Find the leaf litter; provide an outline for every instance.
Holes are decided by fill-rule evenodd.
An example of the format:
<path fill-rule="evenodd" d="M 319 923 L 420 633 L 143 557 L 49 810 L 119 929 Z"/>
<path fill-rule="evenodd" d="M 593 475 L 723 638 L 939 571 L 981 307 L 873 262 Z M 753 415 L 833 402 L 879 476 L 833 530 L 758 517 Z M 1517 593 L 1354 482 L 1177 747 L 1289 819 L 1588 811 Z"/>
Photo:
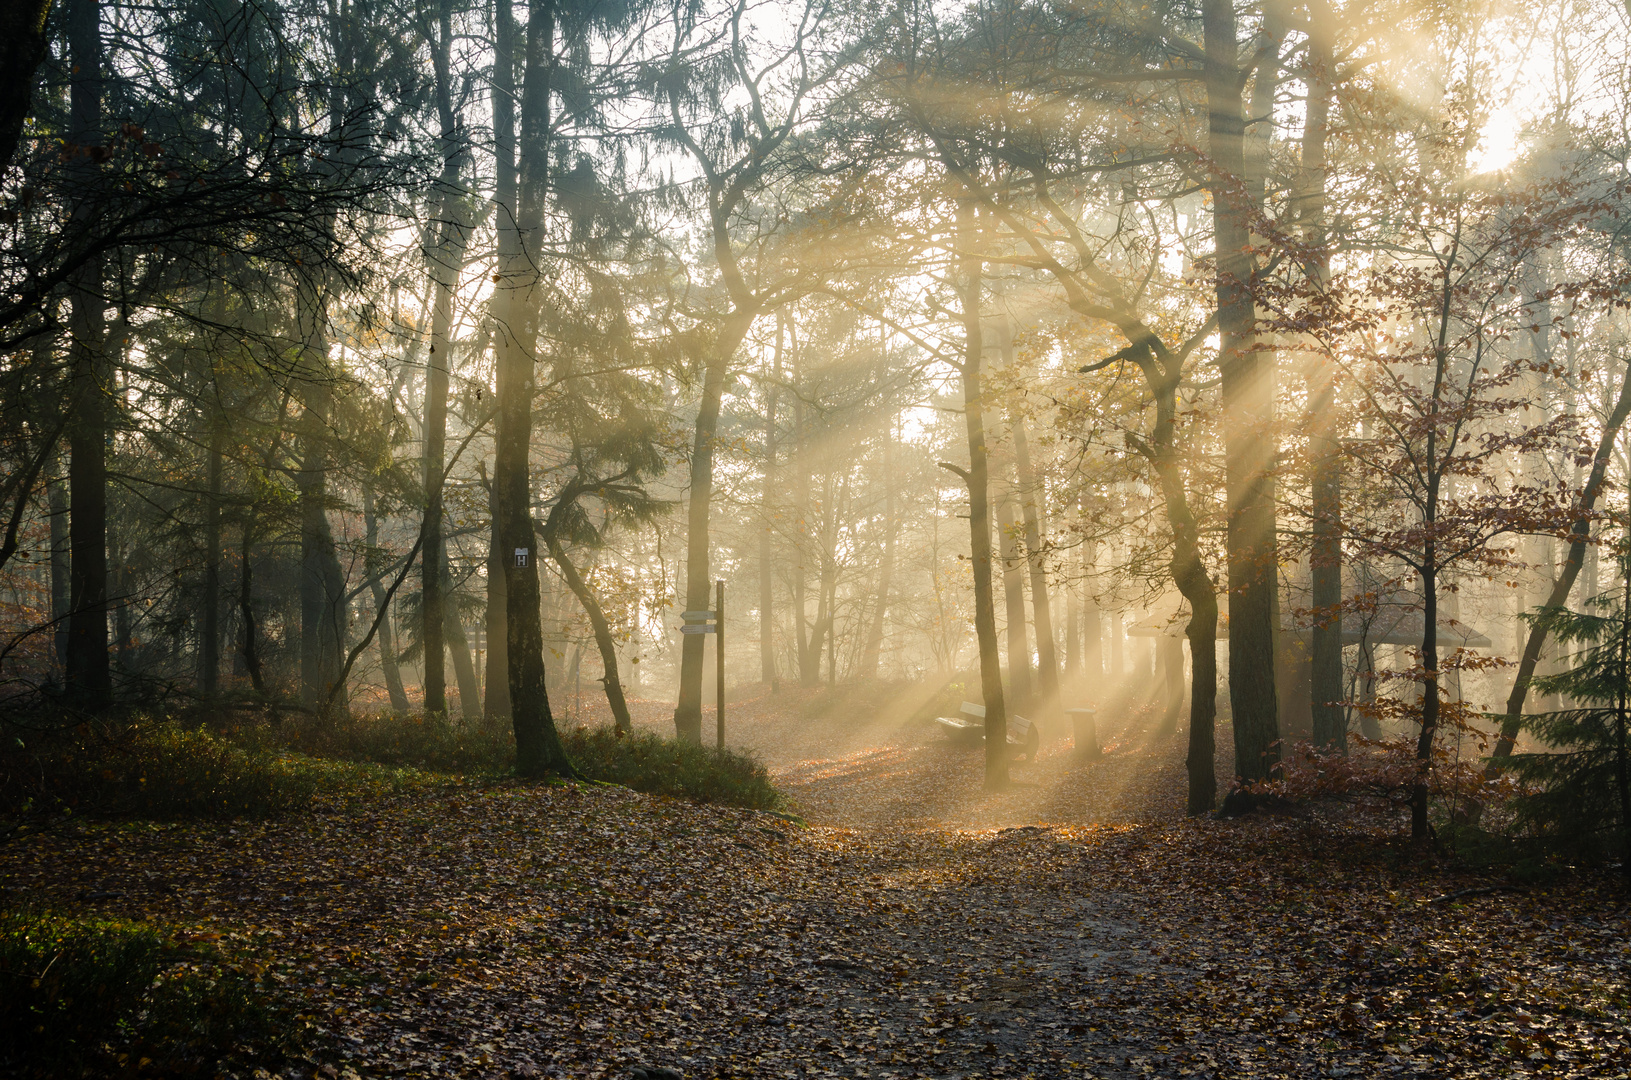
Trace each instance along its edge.
<path fill-rule="evenodd" d="M 1408 852 L 1393 819 L 1340 810 L 1183 821 L 1180 740 L 1111 739 L 1104 760 L 1078 765 L 1064 741 L 1013 767 L 1012 789 L 980 792 L 981 748 L 950 745 L 921 724 L 807 717 L 767 694 L 736 711 L 734 738 L 757 749 L 807 820 L 646 796 L 615 788 L 461 782 L 273 822 L 218 824 L 77 823 L 0 846 L 6 901 L 95 910 L 191 926 L 264 965 L 316 1036 L 314 1059 L 282 1068 L 288 1076 L 681 1077 L 1625 1077 L 1629 1068 L 1627 894 L 1615 878 L 1580 871 L 1547 885 L 1516 886 Z"/>

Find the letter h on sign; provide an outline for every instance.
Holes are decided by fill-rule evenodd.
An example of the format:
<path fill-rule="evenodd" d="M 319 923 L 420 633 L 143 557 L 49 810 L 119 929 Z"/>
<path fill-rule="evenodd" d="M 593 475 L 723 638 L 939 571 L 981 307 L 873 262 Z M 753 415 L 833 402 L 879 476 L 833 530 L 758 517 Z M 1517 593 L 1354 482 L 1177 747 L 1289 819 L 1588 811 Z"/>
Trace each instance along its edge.
<path fill-rule="evenodd" d="M 529 549 L 525 548 L 516 548 L 514 551 L 514 565 L 518 568 L 523 568 L 528 565 Z"/>

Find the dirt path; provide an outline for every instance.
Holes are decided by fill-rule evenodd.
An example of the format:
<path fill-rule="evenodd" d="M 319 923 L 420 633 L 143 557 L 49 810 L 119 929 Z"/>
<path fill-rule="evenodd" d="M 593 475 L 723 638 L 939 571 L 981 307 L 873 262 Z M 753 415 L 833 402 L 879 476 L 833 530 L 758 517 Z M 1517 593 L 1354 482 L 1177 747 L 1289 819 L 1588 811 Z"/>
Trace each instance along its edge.
<path fill-rule="evenodd" d="M 239 826 L 82 825 L 0 849 L 0 872 L 11 899 L 90 907 L 195 925 L 263 958 L 302 1007 L 327 1057 L 285 1073 L 310 1076 L 318 1063 L 362 1076 L 623 1077 L 638 1063 L 677 1069 L 687 1077 L 1446 1076 L 1614 1076 L 1627 1066 L 1625 897 L 1580 879 L 1562 896 L 1542 890 L 1432 902 L 1469 882 L 1426 867 L 1399 874 L 1396 851 L 1355 827 L 1308 821 L 1180 822 L 1172 806 L 1177 747 L 1117 748 L 1104 763 L 1078 770 L 1059 746 L 1016 769 L 1017 788 L 996 797 L 978 792 L 979 752 L 948 747 L 926 731 L 781 716 L 767 708 L 742 726 L 812 820 L 808 829 L 760 813 L 704 808 L 613 789 L 456 786 L 355 811 Z"/>

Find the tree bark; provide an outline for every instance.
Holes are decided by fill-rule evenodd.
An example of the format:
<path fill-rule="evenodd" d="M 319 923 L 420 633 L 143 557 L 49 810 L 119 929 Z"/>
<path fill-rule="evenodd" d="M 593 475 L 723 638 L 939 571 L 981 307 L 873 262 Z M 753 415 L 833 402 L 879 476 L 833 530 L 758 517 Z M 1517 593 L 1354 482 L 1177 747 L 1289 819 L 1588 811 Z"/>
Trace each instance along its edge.
<path fill-rule="evenodd" d="M 616 644 L 607 618 L 593 591 L 569 559 L 557 538 L 552 535 L 547 538 L 548 550 L 559 568 L 569 588 L 578 600 L 590 621 L 604 669 L 603 686 L 614 720 L 615 730 L 625 734 L 632 731 L 632 724 L 620 677 Z"/>
<path fill-rule="evenodd" d="M 110 373 L 105 355 L 104 298 L 105 255 L 91 255 L 74 278 L 70 291 L 69 360 L 72 419 L 68 428 L 70 585 L 68 644 L 65 678 L 70 698 L 87 710 L 100 711 L 111 705 L 112 689 L 108 650 L 107 469 L 106 449 L 110 434 Z M 69 58 L 74 71 L 70 86 L 71 139 L 77 146 L 92 147 L 102 142 L 103 54 L 98 0 L 73 0 L 68 15 Z M 95 168 L 89 153 L 75 158 L 75 167 L 92 174 Z M 95 213 L 88 199 L 75 209 L 76 217 Z"/>
<path fill-rule="evenodd" d="M 774 691 L 779 689 L 774 652 L 774 580 L 772 532 L 774 520 L 777 438 L 778 385 L 781 378 L 784 316 L 778 312 L 772 380 L 767 388 L 764 433 L 764 468 L 760 510 L 762 517 L 758 546 L 759 566 L 759 639 L 761 680 Z"/>
<path fill-rule="evenodd" d="M 1101 611 L 1096 595 L 1092 590 L 1092 582 L 1097 570 L 1098 542 L 1090 539 L 1083 543 L 1082 558 L 1081 610 L 1082 614 L 1082 673 L 1088 684 L 1098 691 L 1098 684 L 1104 677 L 1104 670 Z M 1085 520 L 1087 513 L 1085 491 L 1079 500 L 1079 510 Z"/>
<path fill-rule="evenodd" d="M 378 638 L 381 670 L 393 711 L 399 714 L 406 714 L 409 706 L 396 654 L 395 641 L 391 617 L 387 614 L 379 622 Z M 371 486 L 365 486 L 363 492 L 364 504 L 365 541 L 372 563 L 378 540 L 378 523 L 375 508 L 375 495 Z M 388 598 L 375 567 L 368 568 L 371 593 L 377 614 L 388 602 Z"/>
<path fill-rule="evenodd" d="M 1550 627 L 1549 615 L 1564 608 L 1585 560 L 1595 506 L 1606 480 L 1615 442 L 1631 411 L 1631 368 L 1624 372 L 1618 398 L 1605 423 L 1591 468 L 1578 500 L 1579 515 L 1571 526 L 1569 548 L 1539 617 L 1531 621 L 1512 688 L 1508 698 L 1500 732 L 1487 771 L 1487 775 L 1495 775 L 1511 755 L 1520 730 L 1524 706 Z"/>
<path fill-rule="evenodd" d="M 896 486 L 893 456 L 894 434 L 892 417 L 885 424 L 882 466 L 885 484 L 885 497 L 884 546 L 871 625 L 863 650 L 857 674 L 863 678 L 877 678 L 884 638 L 885 624 L 893 581 L 897 525 L 896 512 Z"/>
<path fill-rule="evenodd" d="M 794 414 L 794 488 L 797 541 L 793 571 L 796 646 L 800 685 L 807 688 L 818 685 L 820 677 L 817 661 L 819 656 L 819 614 L 815 642 L 811 642 L 811 631 L 807 621 L 808 561 L 815 544 L 810 524 L 813 508 L 811 493 L 811 471 L 802 385 L 800 381 L 798 344 L 796 337 L 792 341 L 793 350 Z"/>
<path fill-rule="evenodd" d="M 1333 365 L 1313 356 L 1307 367 L 1312 528 L 1310 559 L 1311 597 L 1314 619 L 1310 643 L 1310 689 L 1313 744 L 1318 748 L 1347 753 L 1347 726 L 1342 677 L 1342 596 L 1341 449 L 1337 424 Z M 1315 253 L 1303 273 L 1312 289 L 1323 294 L 1330 276 L 1325 217 L 1327 153 L 1334 59 L 1330 37 L 1332 14 L 1324 3 L 1311 4 L 1308 47 L 1309 89 L 1303 135 L 1295 212 L 1306 246 Z"/>
<path fill-rule="evenodd" d="M 205 559 L 202 608 L 200 615 L 200 639 L 201 691 L 206 700 L 214 698 L 219 690 L 220 651 L 221 577 L 220 573 L 222 556 L 221 515 L 223 459 L 224 419 L 215 413 L 212 403 L 206 471 L 207 493 L 205 507 Z"/>
<path fill-rule="evenodd" d="M 971 542 L 970 555 L 974 581 L 976 635 L 978 640 L 985 715 L 985 785 L 988 790 L 1008 787 L 1007 722 L 997 640 L 992 582 L 992 526 L 988 496 L 988 457 L 984 420 L 985 402 L 982 381 L 983 343 L 981 321 L 981 261 L 976 251 L 975 204 L 969 196 L 957 201 L 956 217 L 959 272 L 965 340 L 962 374 L 965 419 L 971 466 L 963 475 L 969 490 Z"/>
<path fill-rule="evenodd" d="M 751 325 L 753 315 L 735 310 L 726 319 L 708 352 L 691 456 L 687 523 L 686 610 L 709 610 L 712 588 L 710 565 L 709 517 L 713 485 L 713 464 L 718 423 L 729 362 Z M 677 738 L 700 743 L 702 736 L 702 683 L 704 671 L 705 635 L 689 634 L 682 641 L 679 696 L 674 715 Z"/>
<path fill-rule="evenodd" d="M 509 718 L 511 711 L 508 690 L 508 668 L 505 570 L 496 530 L 491 529 L 487 566 L 485 622 L 484 626 L 487 646 L 484 677 L 486 690 L 483 706 L 483 715 L 489 722 Z M 494 517 L 490 498 L 490 517 Z"/>
<path fill-rule="evenodd" d="M 338 563 L 326 507 L 332 399 L 326 337 L 327 300 L 325 285 L 308 279 L 301 282 L 301 315 L 306 337 L 300 361 L 304 386 L 304 410 L 300 420 L 301 459 L 297 477 L 301 526 L 301 566 L 299 584 L 301 616 L 301 700 L 308 709 L 322 709 L 331 699 L 344 708 L 344 695 L 335 698 L 330 692 L 343 661 L 344 581 L 336 582 Z"/>
<path fill-rule="evenodd" d="M 1228 577 L 1230 600 L 1229 657 L 1230 689 L 1237 775 L 1245 782 L 1267 779 L 1278 763 L 1278 728 L 1273 625 L 1277 569 L 1273 480 L 1273 361 L 1258 349 L 1254 300 L 1251 291 L 1254 263 L 1251 251 L 1252 178 L 1246 175 L 1242 79 L 1234 4 L 1229 0 L 1204 0 L 1202 7 L 1210 153 L 1213 177 L 1218 313 L 1227 510 Z"/>
<path fill-rule="evenodd" d="M 1041 481 L 1033 468 L 1029 452 L 1027 430 L 1023 417 L 1014 417 L 1011 422 L 1019 487 L 1018 494 L 1023 517 L 1037 654 L 1038 690 L 1041 696 L 1037 707 L 1051 711 L 1058 710 L 1060 700 L 1059 677 L 1043 545 L 1044 527 L 1041 506 Z"/>
<path fill-rule="evenodd" d="M 257 514 L 251 506 L 247 514 L 241 537 L 238 601 L 242 631 L 240 650 L 245 672 L 249 675 L 254 692 L 264 700 L 266 694 L 258 643 L 257 621 L 254 614 L 252 590 L 253 582 L 253 539 Z"/>
<path fill-rule="evenodd" d="M 1002 562 L 1002 580 L 1004 589 L 1009 696 L 1014 709 L 1029 708 L 1034 698 L 1030 649 L 1018 537 L 1020 529 L 1018 513 L 1011 487 L 1003 482 L 996 497 L 997 508 L 998 552 Z"/>
<path fill-rule="evenodd" d="M 507 319 L 498 337 L 496 393 L 498 400 L 494 470 L 495 528 L 505 566 L 507 676 L 519 774 L 530 779 L 553 773 L 573 777 L 577 775 L 559 739 L 546 687 L 540 603 L 539 573 L 529 471 L 533 400 L 536 390 L 536 310 L 549 154 L 550 98 L 554 61 L 554 9 L 552 0 L 530 0 L 525 55 L 525 80 L 522 88 L 518 178 L 510 184 L 500 169 L 500 290 L 505 293 Z M 496 83 L 508 78 L 515 37 L 508 0 L 496 0 L 499 43 L 495 49 Z"/>
<path fill-rule="evenodd" d="M 1181 356 L 1173 355 L 1154 334 L 1144 330 L 1144 337 L 1134 339 L 1126 354 L 1140 366 L 1156 406 L 1156 420 L 1148 440 L 1132 442 L 1155 471 L 1173 536 L 1173 552 L 1168 566 L 1175 584 L 1190 606 L 1191 617 L 1185 631 L 1191 647 L 1190 725 L 1187 756 L 1188 784 L 1187 813 L 1197 815 L 1210 811 L 1216 799 L 1215 752 L 1216 687 L 1217 683 L 1216 644 L 1219 612 L 1215 588 L 1204 563 L 1199 542 L 1199 525 L 1187 496 L 1177 440 L 1177 414 L 1183 362 Z"/>
<path fill-rule="evenodd" d="M 53 648 L 56 667 L 59 673 L 65 670 L 69 649 L 69 614 L 71 610 L 69 511 L 68 477 L 60 472 L 47 483 L 50 539 L 50 613 L 53 625 Z M 60 462 L 54 468 L 61 469 Z"/>
<path fill-rule="evenodd" d="M 1063 683 L 1074 687 L 1082 675 L 1082 633 L 1080 584 L 1067 581 L 1062 591 L 1066 607 L 1066 614 L 1064 638 L 1064 660 Z"/>
<path fill-rule="evenodd" d="M 493 215 L 496 224 L 499 265 L 513 268 L 520 258 L 519 243 L 514 221 L 517 182 L 516 159 L 514 56 L 514 30 L 510 0 L 492 0 L 495 31 L 493 70 L 488 103 L 493 117 L 495 185 Z M 502 546 L 502 501 L 496 481 L 487 479 L 483 464 L 482 479 L 486 482 L 489 516 L 489 543 L 485 623 L 487 646 L 484 712 L 487 721 L 510 719 L 507 600 L 506 583 L 508 568 L 514 557 Z M 494 346 L 495 369 L 504 356 L 504 328 L 512 310 L 509 294 L 496 292 L 489 306 L 498 329 Z"/>
<path fill-rule="evenodd" d="M 447 599 L 453 595 L 451 576 L 444 549 L 443 565 L 444 629 L 445 648 L 452 660 L 460 698 L 460 713 L 464 720 L 472 721 L 482 716 L 481 695 L 475 669 L 462 619 L 456 604 Z"/>
<path fill-rule="evenodd" d="M 459 175 L 462 156 L 452 96 L 451 47 L 453 36 L 451 0 L 441 0 L 438 9 L 438 33 L 431 46 L 436 102 L 440 124 L 439 149 L 444 163 L 436 186 L 435 239 L 426 261 L 432 284 L 431 338 L 426 366 L 423 439 L 424 537 L 421 558 L 421 637 L 424 659 L 424 708 L 427 716 L 447 713 L 444 638 L 449 621 L 445 597 L 444 483 L 446 422 L 453 351 L 451 332 L 454 293 L 462 267 L 467 233 L 460 216 Z M 464 700 L 467 687 L 461 686 L 462 707 L 467 718 L 476 715 L 475 700 Z"/>

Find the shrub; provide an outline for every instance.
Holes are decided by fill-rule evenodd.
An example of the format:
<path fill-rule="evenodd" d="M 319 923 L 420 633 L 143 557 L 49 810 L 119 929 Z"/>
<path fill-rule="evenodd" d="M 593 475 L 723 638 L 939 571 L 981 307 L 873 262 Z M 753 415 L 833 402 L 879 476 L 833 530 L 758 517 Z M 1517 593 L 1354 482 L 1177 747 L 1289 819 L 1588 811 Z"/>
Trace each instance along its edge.
<path fill-rule="evenodd" d="M 750 756 L 727 750 L 723 752 L 693 743 L 642 733 L 620 736 L 611 728 L 580 728 L 562 733 L 563 743 L 578 769 L 590 779 L 619 784 L 643 792 L 691 798 L 701 802 L 768 810 L 780 807 L 782 800 L 763 765 Z"/>
<path fill-rule="evenodd" d="M 513 734 L 508 723 L 479 720 L 458 725 L 443 717 L 430 718 L 385 714 L 376 716 L 343 717 L 287 725 L 282 733 L 285 745 L 314 756 L 356 762 L 364 762 L 450 774 L 505 774 L 514 766 Z"/>
<path fill-rule="evenodd" d="M 581 773 L 589 779 L 622 785 L 644 792 L 691 798 L 699 801 L 762 809 L 775 808 L 780 798 L 763 767 L 751 757 L 729 751 L 722 753 L 697 745 L 646 733 L 619 737 L 611 728 L 579 728 L 560 731 L 564 746 Z M 459 725 L 440 718 L 386 715 L 291 727 L 286 734 L 289 744 L 308 754 L 456 774 L 507 776 L 514 770 L 514 734 L 508 723 L 479 720 Z"/>
<path fill-rule="evenodd" d="M 119 920 L 14 912 L 0 915 L 0 1062 L 10 1075 L 64 1076 L 79 1072 L 101 1075 L 121 1062 L 149 1061 L 149 1070 L 174 1077 L 214 1072 L 224 1057 L 238 1048 L 260 1062 L 278 1053 L 288 1027 L 272 996 L 253 979 L 233 969 L 214 951 L 171 943 L 149 925 Z"/>
<path fill-rule="evenodd" d="M 80 920 L 13 913 L 0 916 L 0 1043 L 21 1051 L 26 1059 L 61 1053 L 77 1057 L 111 1031 L 117 1019 L 132 1015 L 161 968 L 162 943 L 158 934 L 143 925 L 107 920 Z"/>
<path fill-rule="evenodd" d="M 259 747 L 241 745 L 201 728 L 187 728 L 169 721 L 136 728 L 128 745 L 129 754 L 122 779 L 124 809 L 133 815 L 154 818 L 225 818 L 274 816 L 307 806 L 319 787 L 317 777 L 295 760 Z"/>
<path fill-rule="evenodd" d="M 0 805 L 12 812 L 66 808 L 78 812 L 166 819 L 268 817 L 309 805 L 320 779 L 293 757 L 169 720 L 141 720 L 136 722 L 19 733 L 10 730 L 0 762 Z"/>

